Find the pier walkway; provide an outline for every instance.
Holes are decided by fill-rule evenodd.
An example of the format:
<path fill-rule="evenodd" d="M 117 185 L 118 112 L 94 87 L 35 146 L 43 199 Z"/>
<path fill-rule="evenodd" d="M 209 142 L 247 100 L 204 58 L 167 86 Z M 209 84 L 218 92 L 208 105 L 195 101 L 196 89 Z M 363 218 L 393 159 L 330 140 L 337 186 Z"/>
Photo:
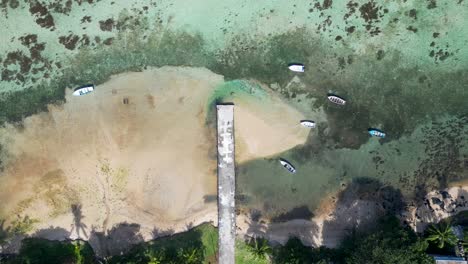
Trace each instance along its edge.
<path fill-rule="evenodd" d="M 234 140 L 234 126 L 233 119 L 234 105 L 217 105 L 217 129 L 218 169 L 218 224 L 219 240 L 218 244 L 219 248 L 218 264 L 235 264 L 235 258 L 234 254 L 235 248 L 235 235 L 236 225 L 235 221 L 236 217 L 235 212 L 235 166 L 234 159 L 235 155 Z"/>

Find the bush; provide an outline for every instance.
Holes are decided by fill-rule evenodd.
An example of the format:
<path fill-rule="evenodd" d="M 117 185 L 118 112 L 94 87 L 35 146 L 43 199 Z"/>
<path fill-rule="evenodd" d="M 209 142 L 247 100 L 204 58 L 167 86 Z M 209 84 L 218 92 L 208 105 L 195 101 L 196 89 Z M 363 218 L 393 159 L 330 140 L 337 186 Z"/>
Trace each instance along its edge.
<path fill-rule="evenodd" d="M 50 241 L 45 239 L 33 238 L 27 238 L 22 241 L 22 245 L 18 256 L 15 261 L 10 263 L 46 264 L 61 264 L 65 263 L 88 264 L 96 263 L 93 250 L 87 242 L 77 241 L 70 242 Z"/>

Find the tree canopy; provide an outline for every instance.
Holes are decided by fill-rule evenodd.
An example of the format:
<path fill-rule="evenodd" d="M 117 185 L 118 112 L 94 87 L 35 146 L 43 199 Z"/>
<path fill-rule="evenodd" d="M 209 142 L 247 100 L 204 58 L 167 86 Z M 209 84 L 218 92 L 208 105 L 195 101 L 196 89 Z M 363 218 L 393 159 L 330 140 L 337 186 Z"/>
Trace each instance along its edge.
<path fill-rule="evenodd" d="M 393 216 L 389 216 L 380 220 L 376 228 L 369 232 L 365 233 L 354 232 L 346 238 L 344 240 L 340 248 L 342 252 L 342 258 L 340 262 L 352 264 L 368 263 L 388 264 L 398 263 L 402 264 L 425 263 L 434 263 L 433 259 L 425 253 L 428 246 L 427 242 L 416 235 L 410 228 L 401 226 L 398 219 Z"/>

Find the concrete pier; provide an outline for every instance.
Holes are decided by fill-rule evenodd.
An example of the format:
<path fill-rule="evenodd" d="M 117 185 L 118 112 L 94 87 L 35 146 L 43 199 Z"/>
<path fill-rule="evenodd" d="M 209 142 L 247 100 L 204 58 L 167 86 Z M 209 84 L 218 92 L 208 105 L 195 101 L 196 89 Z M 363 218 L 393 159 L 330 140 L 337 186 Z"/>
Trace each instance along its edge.
<path fill-rule="evenodd" d="M 235 264 L 235 232 L 236 228 L 235 217 L 235 165 L 234 160 L 235 156 L 234 139 L 234 124 L 233 119 L 234 109 L 234 105 L 217 105 L 217 130 L 218 168 L 218 211 L 219 253 L 218 260 L 219 264 Z"/>

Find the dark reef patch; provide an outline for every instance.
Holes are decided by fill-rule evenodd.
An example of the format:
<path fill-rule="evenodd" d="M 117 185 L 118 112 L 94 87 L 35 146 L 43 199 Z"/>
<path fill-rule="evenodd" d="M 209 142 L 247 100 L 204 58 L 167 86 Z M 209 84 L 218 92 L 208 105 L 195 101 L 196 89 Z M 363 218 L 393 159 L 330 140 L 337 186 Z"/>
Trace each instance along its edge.
<path fill-rule="evenodd" d="M 37 35 L 35 34 L 28 34 L 30 35 L 23 36 L 19 38 L 19 39 L 24 46 L 28 47 L 31 45 L 29 44 L 36 43 L 37 41 Z"/>
<path fill-rule="evenodd" d="M 104 45 L 111 45 L 113 42 L 114 38 L 112 37 L 105 39 L 103 42 Z"/>
<path fill-rule="evenodd" d="M 408 16 L 416 20 L 417 18 L 417 13 L 416 9 L 411 9 L 408 14 Z"/>
<path fill-rule="evenodd" d="M 371 1 L 362 5 L 359 9 L 361 16 L 365 21 L 366 22 L 371 23 L 374 21 L 378 20 L 378 14 L 379 8 L 376 4 L 375 2 Z"/>
<path fill-rule="evenodd" d="M 20 2 L 17 0 L 1 0 L 0 3 L 0 8 L 5 15 L 7 15 L 8 11 L 8 8 L 15 9 L 19 7 L 20 6 Z"/>
<path fill-rule="evenodd" d="M 87 23 L 85 22 L 90 23 L 92 20 L 91 16 L 83 16 L 82 20 L 81 18 L 81 23 Z"/>
<path fill-rule="evenodd" d="M 67 35 L 69 36 L 60 36 L 59 39 L 59 43 L 63 45 L 66 49 L 72 50 L 89 45 L 91 41 L 89 37 L 90 36 L 85 35 L 85 34 L 80 37 L 80 36 L 72 34 Z"/>
<path fill-rule="evenodd" d="M 52 16 L 46 6 L 42 5 L 39 1 L 31 1 L 29 11 L 32 15 L 36 17 L 36 23 L 40 26 L 44 28 L 53 29 L 55 25 L 54 20 Z"/>
<path fill-rule="evenodd" d="M 323 107 L 330 121 L 328 131 L 324 136 L 324 141 L 330 141 L 332 146 L 342 148 L 357 148 L 369 139 L 366 130 L 370 125 L 377 125 L 392 136 L 389 140 L 398 138 L 405 133 L 411 132 L 417 125 L 431 117 L 440 115 L 435 109 L 446 109 L 448 114 L 466 113 L 466 109 L 462 107 L 464 98 L 457 93 L 461 83 L 468 82 L 467 76 L 461 71 L 438 76 L 436 72 L 425 72 L 425 76 L 435 77 L 421 82 L 421 74 L 418 68 L 406 68 L 401 66 L 403 57 L 396 51 L 382 49 L 358 55 L 346 46 L 340 48 L 340 56 L 330 51 L 330 47 L 325 45 L 308 31 L 302 28 L 262 39 L 254 39 L 246 35 L 237 36 L 221 50 L 207 51 L 201 36 L 184 32 L 175 32 L 167 31 L 163 34 L 155 32 L 143 40 L 137 30 L 127 37 L 135 40 L 127 44 L 121 37 L 103 39 L 94 36 L 93 41 L 86 35 L 79 36 L 71 34 L 60 37 L 59 42 L 69 50 L 77 50 L 92 43 L 112 45 L 112 49 L 104 49 L 92 54 L 83 53 L 75 60 L 67 64 L 67 69 L 73 69 L 72 73 L 68 73 L 61 69 L 63 77 L 56 82 L 64 87 L 80 83 L 98 83 L 107 79 L 110 75 L 131 70 L 140 70 L 147 66 L 177 65 L 206 67 L 215 72 L 223 75 L 227 80 L 236 79 L 255 79 L 267 84 L 277 83 L 281 87 L 278 91 L 287 99 L 297 98 L 301 95 L 317 99 L 311 109 Z M 41 75 L 33 77 L 39 80 L 39 76 L 50 76 L 49 70 L 53 67 L 59 69 L 56 63 L 44 60 L 39 54 L 46 48 L 34 35 L 27 35 L 20 38 L 21 43 L 30 48 L 30 55 L 17 51 L 3 58 L 2 80 L 23 82 L 28 80 L 21 72 L 33 71 Z M 294 60 L 306 64 L 310 70 L 300 77 L 305 86 L 301 89 L 292 86 L 286 90 L 286 85 L 296 74 L 284 69 Z M 330 104 L 325 96 L 330 90 L 345 97 L 348 101 L 344 109 Z M 439 47 L 432 55 L 439 61 L 446 59 L 451 53 Z M 375 19 L 378 7 L 370 1 L 365 9 L 372 9 L 370 13 L 365 15 L 369 21 Z M 347 32 L 354 32 L 355 27 L 348 27 Z M 18 120 L 18 115 L 14 112 L 12 120 Z M 421 89 L 425 92 L 415 96 Z M 429 87 L 440 87 L 436 91 Z M 13 65 L 17 65 L 19 70 L 14 69 Z M 431 107 L 426 101 L 431 100 Z M 346 67 L 352 63 L 354 67 Z"/>
<path fill-rule="evenodd" d="M 357 8 L 359 5 L 358 3 L 351 1 L 349 1 L 346 6 L 348 10 L 348 11 L 344 16 L 344 20 L 346 20 L 350 17 L 356 12 Z"/>
<path fill-rule="evenodd" d="M 66 49 L 73 50 L 76 48 L 76 45 L 79 40 L 79 36 L 72 34 L 67 35 L 69 36 L 60 36 L 59 39 L 59 43 L 63 45 Z"/>
<path fill-rule="evenodd" d="M 108 19 L 104 21 L 99 21 L 100 29 L 103 31 L 112 31 L 112 30 L 114 27 L 114 20 L 111 18 Z"/>
<path fill-rule="evenodd" d="M 433 9 L 437 7 L 437 3 L 436 0 L 426 0 L 428 4 L 427 3 L 427 8 L 429 9 Z"/>
<path fill-rule="evenodd" d="M 381 8 L 383 7 L 377 5 L 373 0 L 362 5 L 359 9 L 361 16 L 361 17 L 366 23 L 365 28 L 370 34 L 372 36 L 378 35 L 381 31 L 379 27 L 374 26 L 374 24 L 380 22 L 380 17 L 381 19 L 384 15 L 379 11 L 383 9 Z"/>
<path fill-rule="evenodd" d="M 467 162 L 467 157 L 462 157 L 462 151 L 468 147 L 468 116 L 463 116 L 456 118 L 451 118 L 445 121 L 433 122 L 433 124 L 422 129 L 425 136 L 421 143 L 425 144 L 425 154 L 428 156 L 421 162 L 419 167 L 414 173 L 415 186 L 424 186 L 425 190 L 432 189 L 440 189 L 447 188 L 450 182 L 458 181 L 463 179 L 463 172 L 466 172 L 465 162 Z M 426 194 L 421 191 L 417 194 Z M 422 196 L 417 198 L 423 198 Z"/>
<path fill-rule="evenodd" d="M 348 35 L 353 33 L 355 31 L 356 27 L 354 26 L 349 26 L 351 27 L 346 27 L 345 30 L 348 34 Z"/>
<path fill-rule="evenodd" d="M 413 25 L 412 27 L 411 25 L 406 28 L 406 29 L 413 32 L 414 33 L 415 33 L 419 30 L 418 29 L 413 27 Z"/>
<path fill-rule="evenodd" d="M 378 50 L 376 55 L 376 59 L 378 60 L 382 60 L 385 56 L 385 52 L 382 50 Z"/>

